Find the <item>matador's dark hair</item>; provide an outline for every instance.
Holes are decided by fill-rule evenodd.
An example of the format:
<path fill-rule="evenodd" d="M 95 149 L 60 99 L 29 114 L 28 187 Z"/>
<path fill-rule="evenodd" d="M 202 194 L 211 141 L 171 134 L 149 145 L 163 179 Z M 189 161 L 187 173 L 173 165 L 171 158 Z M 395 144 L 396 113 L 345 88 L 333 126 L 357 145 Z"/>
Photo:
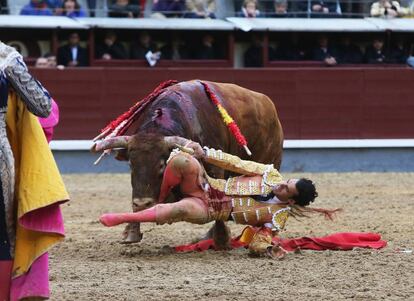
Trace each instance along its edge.
<path fill-rule="evenodd" d="M 297 181 L 296 186 L 297 191 L 298 189 L 298 195 L 297 195 L 291 198 L 295 201 L 296 205 L 304 207 L 304 206 L 308 206 L 311 202 L 313 202 L 318 195 L 316 188 L 313 182 L 310 180 L 306 178 L 302 178 Z"/>

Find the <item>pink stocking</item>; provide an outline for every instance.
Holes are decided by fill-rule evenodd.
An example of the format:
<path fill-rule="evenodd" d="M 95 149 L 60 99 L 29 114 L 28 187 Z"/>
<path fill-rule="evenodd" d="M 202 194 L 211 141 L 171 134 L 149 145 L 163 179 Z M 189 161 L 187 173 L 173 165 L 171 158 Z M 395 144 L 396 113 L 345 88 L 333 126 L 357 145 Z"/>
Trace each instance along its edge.
<path fill-rule="evenodd" d="M 11 260 L 0 260 L 0 299 L 1 301 L 5 301 L 9 300 L 10 296 L 11 273 L 12 271 L 13 261 Z"/>
<path fill-rule="evenodd" d="M 182 177 L 180 176 L 178 171 L 169 163 L 166 168 L 164 172 L 163 179 L 161 186 L 160 193 L 158 201 L 158 203 L 162 203 L 171 191 L 171 189 L 180 184 Z"/>
<path fill-rule="evenodd" d="M 100 218 L 100 222 L 104 225 L 109 227 L 118 225 L 122 223 L 131 222 L 156 222 L 156 213 L 155 206 L 138 212 L 132 213 L 113 213 L 103 214 Z"/>

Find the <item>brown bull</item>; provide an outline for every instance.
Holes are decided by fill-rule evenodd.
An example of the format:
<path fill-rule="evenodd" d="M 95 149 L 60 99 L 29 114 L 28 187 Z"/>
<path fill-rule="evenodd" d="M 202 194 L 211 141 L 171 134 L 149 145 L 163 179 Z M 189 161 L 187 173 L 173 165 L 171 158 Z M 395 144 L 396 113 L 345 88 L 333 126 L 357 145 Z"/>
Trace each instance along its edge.
<path fill-rule="evenodd" d="M 174 145 L 169 145 L 163 137 L 168 136 L 178 136 L 188 138 L 201 144 L 233 154 L 242 158 L 264 163 L 273 163 L 278 170 L 281 163 L 283 140 L 283 131 L 273 102 L 265 95 L 232 84 L 205 82 L 238 125 L 245 138 L 252 153 L 251 158 L 247 155 L 226 126 L 215 106 L 207 94 L 202 84 L 198 80 L 179 83 L 164 89 L 140 114 L 134 122 L 135 134 L 131 136 L 120 136 L 108 139 L 98 143 L 93 147 L 95 151 L 114 148 L 125 148 L 118 152 L 117 159 L 129 161 L 131 169 L 132 199 L 132 207 L 134 212 L 139 211 L 154 205 L 159 196 L 162 177 L 166 161 Z M 139 242 L 143 236 L 140 232 L 139 224 L 129 224 L 126 229 L 124 238 L 126 242 Z M 206 166 L 207 172 L 212 176 L 218 178 L 225 178 L 224 172 L 212 166 Z M 173 200 L 178 198 L 179 191 L 175 191 L 171 198 Z"/>

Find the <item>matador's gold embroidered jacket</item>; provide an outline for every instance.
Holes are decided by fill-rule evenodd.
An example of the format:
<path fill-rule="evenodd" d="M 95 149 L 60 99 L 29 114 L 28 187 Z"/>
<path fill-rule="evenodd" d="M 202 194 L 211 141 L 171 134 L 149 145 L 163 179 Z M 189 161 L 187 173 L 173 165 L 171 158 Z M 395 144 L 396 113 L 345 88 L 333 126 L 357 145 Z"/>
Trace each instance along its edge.
<path fill-rule="evenodd" d="M 273 229 L 279 231 L 283 229 L 289 214 L 290 208 L 283 204 L 271 204 L 254 200 L 251 196 L 256 195 L 265 195 L 269 194 L 274 186 L 282 181 L 282 177 L 278 171 L 272 164 L 268 165 L 251 161 L 243 160 L 236 156 L 214 149 L 204 147 L 205 153 L 204 161 L 232 172 L 242 174 L 242 176 L 232 177 L 226 180 L 213 178 L 206 175 L 208 182 L 213 189 L 223 192 L 226 195 L 231 197 L 231 216 L 236 223 L 253 225 L 254 226 L 262 226 L 266 223 L 272 223 Z M 221 215 L 212 217 L 216 220 L 223 216 L 222 212 L 215 212 Z"/>

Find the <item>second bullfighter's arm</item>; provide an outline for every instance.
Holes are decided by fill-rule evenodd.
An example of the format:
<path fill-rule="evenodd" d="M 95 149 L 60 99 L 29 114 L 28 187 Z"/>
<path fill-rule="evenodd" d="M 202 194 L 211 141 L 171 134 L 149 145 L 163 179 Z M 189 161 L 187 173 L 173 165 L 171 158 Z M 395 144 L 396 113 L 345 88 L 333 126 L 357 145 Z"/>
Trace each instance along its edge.
<path fill-rule="evenodd" d="M 5 67 L 4 71 L 9 82 L 25 104 L 30 112 L 39 117 L 48 117 L 51 111 L 51 98 L 48 92 L 28 71 L 27 67 L 21 58 L 17 57 L 9 62 L 9 64 Z"/>

